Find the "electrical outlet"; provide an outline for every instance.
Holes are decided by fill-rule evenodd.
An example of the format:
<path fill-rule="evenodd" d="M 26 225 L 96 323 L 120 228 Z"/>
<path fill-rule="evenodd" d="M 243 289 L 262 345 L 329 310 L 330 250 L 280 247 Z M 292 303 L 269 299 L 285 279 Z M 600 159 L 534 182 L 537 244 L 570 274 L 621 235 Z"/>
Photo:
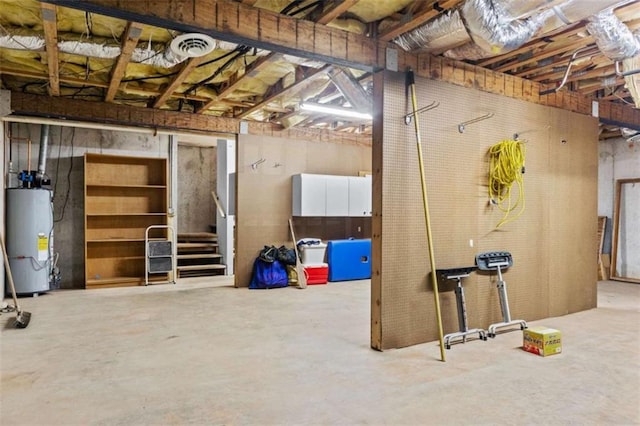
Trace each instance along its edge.
<path fill-rule="evenodd" d="M 469 241 L 469 245 L 472 249 L 474 246 L 474 241 L 475 240 L 471 239 Z"/>

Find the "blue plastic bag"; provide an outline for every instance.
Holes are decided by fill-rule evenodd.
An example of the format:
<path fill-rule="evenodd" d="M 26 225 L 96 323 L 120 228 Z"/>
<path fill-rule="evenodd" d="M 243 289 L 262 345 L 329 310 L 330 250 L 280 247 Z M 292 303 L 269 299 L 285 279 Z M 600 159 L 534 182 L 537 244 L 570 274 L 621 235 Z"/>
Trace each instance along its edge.
<path fill-rule="evenodd" d="M 267 289 L 284 287 L 288 287 L 288 276 L 285 266 L 280 261 L 276 260 L 272 262 L 266 262 L 258 257 L 254 262 L 252 276 L 249 289 Z"/>

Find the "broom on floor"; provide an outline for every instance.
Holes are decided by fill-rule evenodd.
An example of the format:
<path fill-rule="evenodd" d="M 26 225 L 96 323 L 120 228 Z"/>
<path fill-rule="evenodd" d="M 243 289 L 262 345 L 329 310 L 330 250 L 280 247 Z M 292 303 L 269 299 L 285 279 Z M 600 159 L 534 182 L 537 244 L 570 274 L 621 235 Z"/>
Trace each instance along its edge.
<path fill-rule="evenodd" d="M 17 328 L 26 328 L 29 324 L 31 317 L 31 313 L 22 310 L 18 303 L 17 296 L 8 258 L 5 245 L 3 236 L 0 233 L 0 244 L 3 254 L 3 256 L 6 273 L 11 291 L 17 316 L 16 315 L 15 324 Z"/>
<path fill-rule="evenodd" d="M 288 220 L 291 236 L 293 240 L 294 249 L 296 256 L 296 263 L 295 268 L 297 276 L 298 282 L 298 288 L 303 289 L 307 288 L 307 281 L 306 272 L 302 264 L 297 245 L 297 242 L 294 231 L 292 221 L 291 219 Z"/>

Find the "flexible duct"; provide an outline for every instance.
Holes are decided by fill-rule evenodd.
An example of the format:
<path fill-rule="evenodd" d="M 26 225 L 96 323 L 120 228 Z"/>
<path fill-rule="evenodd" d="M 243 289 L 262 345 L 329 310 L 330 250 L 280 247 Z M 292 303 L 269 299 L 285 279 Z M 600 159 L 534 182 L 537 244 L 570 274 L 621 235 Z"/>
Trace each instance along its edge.
<path fill-rule="evenodd" d="M 39 150 L 38 167 L 37 172 L 38 176 L 44 176 L 46 169 L 46 165 L 48 145 L 50 129 L 50 124 L 42 124 L 41 127 L 40 139 Z"/>
<path fill-rule="evenodd" d="M 4 48 L 20 50 L 27 50 L 36 51 L 43 50 L 45 46 L 45 42 L 44 38 L 37 37 L 28 35 L 10 34 L 2 34 L 0 37 L 0 48 Z"/>
<path fill-rule="evenodd" d="M 514 20 L 508 13 L 502 2 L 487 0 L 467 0 L 462 6 L 462 15 L 468 30 L 475 43 L 490 54 L 497 55 L 518 48 L 532 38 L 543 26 L 546 20 L 555 13 L 550 8 L 528 18 L 520 20 Z"/>
<path fill-rule="evenodd" d="M 399 36 L 392 41 L 406 51 L 415 51 L 419 50 L 429 52 L 446 49 L 469 42 L 470 38 L 460 16 L 460 12 L 457 10 L 450 11 L 431 22 Z"/>
<path fill-rule="evenodd" d="M 117 58 L 121 52 L 121 47 L 116 45 L 110 46 L 105 44 L 86 41 L 77 41 L 59 41 L 58 46 L 60 52 L 85 56 L 99 58 L 109 58 L 107 59 Z"/>
<path fill-rule="evenodd" d="M 331 80 L 355 110 L 363 112 L 366 111 L 371 111 L 372 106 L 370 97 L 359 83 L 348 70 L 337 67 L 332 67 L 327 74 Z"/>
<path fill-rule="evenodd" d="M 547 19 L 555 14 L 550 8 L 534 13 L 538 8 L 555 4 L 558 0 L 515 1 L 505 0 L 467 0 L 459 10 L 455 10 L 396 38 L 394 42 L 405 50 L 420 50 L 429 52 L 449 50 L 458 46 L 464 46 L 460 51 L 452 52 L 451 56 L 462 59 L 476 59 L 506 52 L 522 45 L 541 29 Z M 532 15 L 525 19 L 516 19 L 527 14 Z M 472 39 L 481 49 L 473 48 Z M 472 57 L 464 56 L 472 53 Z"/>
<path fill-rule="evenodd" d="M 170 68 L 188 59 L 186 56 L 180 56 L 172 52 L 170 48 L 163 51 L 157 51 L 150 49 L 135 48 L 131 56 L 131 60 L 134 62 L 150 65 L 163 68 Z"/>
<path fill-rule="evenodd" d="M 572 24 L 585 19 L 602 11 L 608 8 L 618 7 L 630 2 L 628 0 L 624 1 L 616 0 L 568 0 L 560 5 L 556 5 L 552 9 L 555 15 L 547 21 L 542 30 L 542 33 L 551 32 L 563 26 Z"/>
<path fill-rule="evenodd" d="M 594 38 L 598 47 L 604 55 L 613 60 L 621 60 L 626 58 L 630 58 L 640 53 L 640 41 L 636 38 L 628 27 L 614 15 L 613 11 L 609 9 L 601 12 L 589 18 L 589 22 L 585 27 Z"/>
<path fill-rule="evenodd" d="M 539 32 L 546 33 L 553 31 L 563 26 L 578 22 L 607 8 L 621 6 L 629 3 L 629 0 L 622 1 L 618 0 L 566 0 L 562 2 L 556 0 L 549 2 L 530 4 L 526 2 L 500 0 L 492 2 L 501 13 L 502 19 L 494 19 L 499 34 L 504 33 L 504 22 L 509 22 L 509 18 L 530 16 L 539 23 L 540 16 L 535 9 L 530 9 L 527 13 L 526 8 L 531 7 L 544 7 L 548 9 L 542 11 L 544 17 L 551 14 L 545 21 Z M 505 49 L 501 52 L 487 51 L 487 43 L 481 43 L 481 37 L 474 36 L 474 40 L 482 46 L 482 49 L 471 42 L 462 46 L 445 51 L 444 56 L 459 60 L 477 60 L 493 56 L 497 54 L 506 52 L 510 49 Z M 490 33 L 495 32 L 491 25 L 485 24 L 480 27 L 486 32 Z M 481 13 L 484 17 L 490 10 L 482 7 Z M 472 4 L 468 1 L 464 6 L 470 8 Z M 515 37 L 522 39 L 521 34 Z M 463 18 L 468 18 L 463 12 Z M 508 30 L 505 35 L 509 36 Z"/>
<path fill-rule="evenodd" d="M 452 59 L 459 60 L 478 60 L 492 56 L 492 55 L 483 49 L 473 42 L 470 42 L 463 45 L 446 51 L 443 55 Z"/>

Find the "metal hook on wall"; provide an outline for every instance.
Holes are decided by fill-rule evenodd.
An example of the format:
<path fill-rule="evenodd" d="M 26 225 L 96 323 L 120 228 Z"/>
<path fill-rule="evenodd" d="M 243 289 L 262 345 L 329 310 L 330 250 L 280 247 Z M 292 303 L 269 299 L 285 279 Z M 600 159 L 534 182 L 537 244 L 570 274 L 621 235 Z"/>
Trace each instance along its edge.
<path fill-rule="evenodd" d="M 513 140 L 519 140 L 520 137 L 524 134 L 550 129 L 552 125 L 546 125 L 546 126 L 538 128 L 530 129 L 517 132 L 513 134 Z"/>
<path fill-rule="evenodd" d="M 430 104 L 415 111 L 405 115 L 404 118 L 405 124 L 407 125 L 411 124 L 413 116 L 436 108 L 439 107 L 440 103 L 436 101 L 435 101 Z"/>
<path fill-rule="evenodd" d="M 494 113 L 488 113 L 484 115 L 476 118 L 459 124 L 458 127 L 458 131 L 463 134 L 465 130 L 465 126 L 494 117 Z"/>
<path fill-rule="evenodd" d="M 262 159 L 258 160 L 250 165 L 252 169 L 252 170 L 256 170 L 258 166 L 259 165 L 265 162 L 267 160 L 264 158 L 260 158 Z"/>

